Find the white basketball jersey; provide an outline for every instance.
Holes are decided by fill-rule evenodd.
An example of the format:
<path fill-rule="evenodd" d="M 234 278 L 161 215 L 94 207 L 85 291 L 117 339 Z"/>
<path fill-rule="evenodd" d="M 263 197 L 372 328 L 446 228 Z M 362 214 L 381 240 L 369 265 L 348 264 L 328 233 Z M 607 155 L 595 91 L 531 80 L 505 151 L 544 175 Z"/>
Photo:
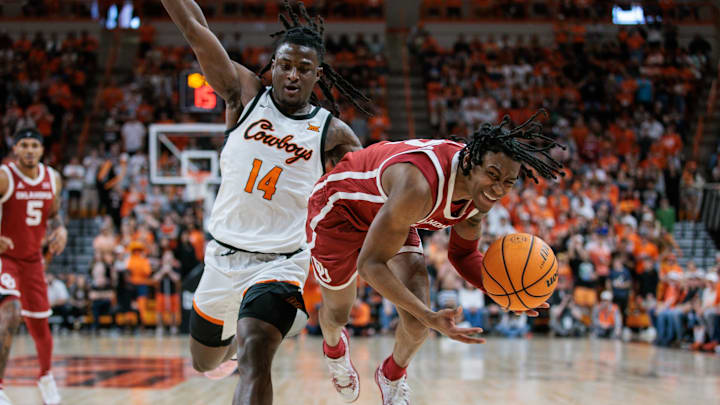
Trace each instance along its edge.
<path fill-rule="evenodd" d="M 212 236 L 220 242 L 247 251 L 267 253 L 291 253 L 305 246 L 305 227 L 308 199 L 315 183 L 323 174 L 323 155 L 324 141 L 332 116 L 326 109 L 316 107 L 308 114 L 300 116 L 287 116 L 278 109 L 271 95 L 271 87 L 266 87 L 244 109 L 236 126 L 226 131 L 226 141 L 220 156 L 221 183 L 213 207 L 208 229 Z"/>

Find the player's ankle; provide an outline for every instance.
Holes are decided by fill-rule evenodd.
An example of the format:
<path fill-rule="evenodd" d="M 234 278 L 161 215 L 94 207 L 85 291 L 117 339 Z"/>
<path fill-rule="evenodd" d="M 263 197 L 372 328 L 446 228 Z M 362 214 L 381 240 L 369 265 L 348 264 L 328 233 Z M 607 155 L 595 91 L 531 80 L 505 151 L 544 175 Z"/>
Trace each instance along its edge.
<path fill-rule="evenodd" d="M 384 360 L 381 367 L 382 373 L 388 380 L 393 381 L 397 380 L 401 378 L 407 374 L 407 367 L 402 367 L 397 364 L 394 359 L 392 353 L 389 357 Z"/>
<path fill-rule="evenodd" d="M 340 338 L 336 346 L 329 346 L 325 340 L 323 340 L 323 351 L 326 357 L 333 359 L 337 359 L 343 357 L 346 350 L 346 346 L 344 340 Z"/>

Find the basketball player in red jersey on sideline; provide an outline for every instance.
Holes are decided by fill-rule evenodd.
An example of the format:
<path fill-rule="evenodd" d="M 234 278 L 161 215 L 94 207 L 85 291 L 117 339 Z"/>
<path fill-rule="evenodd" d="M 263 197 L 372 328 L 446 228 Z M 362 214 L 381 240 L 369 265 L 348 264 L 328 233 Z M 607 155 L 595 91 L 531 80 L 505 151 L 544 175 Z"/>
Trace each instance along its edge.
<path fill-rule="evenodd" d="M 34 129 L 23 129 L 15 133 L 13 151 L 17 161 L 0 166 L 0 405 L 12 404 L 1 386 L 8 360 L 13 337 L 23 319 L 35 343 L 40 365 L 38 385 L 44 405 L 55 405 L 60 403 L 61 399 L 53 377 L 50 373 L 53 342 L 48 322 L 48 318 L 52 312 L 49 305 L 42 253 L 42 244 L 48 225 L 51 231 L 47 238 L 49 253 L 57 255 L 65 249 L 67 233 L 60 214 L 61 177 L 55 170 L 39 162 L 44 152 L 42 135 Z"/>
<path fill-rule="evenodd" d="M 471 335 L 481 332 L 480 328 L 458 328 L 454 319 L 462 309 L 433 311 L 429 307 L 429 281 L 420 239 L 416 229 L 439 230 L 452 225 L 448 257 L 461 277 L 483 290 L 481 275 L 482 255 L 478 250 L 481 220 L 494 204 L 512 189 L 522 172 L 527 177 L 537 180 L 528 166 L 544 178 L 556 178 L 562 166 L 546 153 L 558 144 L 542 134 L 542 125 L 534 120 L 539 112 L 526 122 L 512 130 L 510 118 L 505 117 L 499 125 L 484 124 L 467 144 L 446 140 L 410 140 L 402 142 L 383 142 L 345 156 L 332 171 L 321 178 L 315 187 L 309 201 L 306 232 L 312 255 L 311 265 L 316 279 L 322 287 L 323 304 L 320 311 L 319 320 L 324 339 L 323 349 L 335 388 L 346 402 L 354 402 L 359 396 L 359 377 L 350 360 L 348 334 L 344 328 L 356 296 L 356 277 L 359 273 L 374 289 L 397 306 L 400 320 L 396 332 L 396 341 L 392 354 L 376 369 L 375 379 L 380 389 L 384 405 L 405 405 L 409 403 L 409 387 L 406 380 L 406 368 L 432 328 L 456 340 L 467 343 L 484 343 L 483 339 Z M 531 310 L 528 314 L 536 317 L 538 312 Z"/>

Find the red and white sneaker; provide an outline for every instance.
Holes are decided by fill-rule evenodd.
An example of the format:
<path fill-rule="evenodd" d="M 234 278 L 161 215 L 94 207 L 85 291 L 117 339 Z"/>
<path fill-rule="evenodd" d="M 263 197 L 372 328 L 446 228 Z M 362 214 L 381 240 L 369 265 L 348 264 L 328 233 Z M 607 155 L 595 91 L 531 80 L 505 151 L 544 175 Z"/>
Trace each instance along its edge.
<path fill-rule="evenodd" d="M 349 347 L 349 335 L 346 329 L 343 329 L 341 336 L 346 348 L 344 355 L 337 359 L 332 359 L 324 355 L 323 356 L 331 374 L 334 387 L 344 401 L 348 403 L 354 402 L 358 399 L 360 390 L 359 380 L 359 376 L 350 358 Z"/>
<path fill-rule="evenodd" d="M 12 403 L 5 393 L 3 389 L 0 389 L 0 405 L 12 405 Z"/>
<path fill-rule="evenodd" d="M 407 382 L 407 375 L 405 375 L 399 379 L 392 381 L 386 378 L 382 371 L 382 364 L 376 369 L 375 376 L 375 380 L 381 392 L 383 402 L 383 405 L 409 405 L 410 388 Z"/>
<path fill-rule="evenodd" d="M 52 374 L 46 374 L 39 379 L 37 384 L 42 396 L 44 405 L 59 405 L 61 401 L 61 398 L 54 379 Z"/>
<path fill-rule="evenodd" d="M 204 372 L 203 375 L 210 379 L 216 380 L 222 379 L 234 373 L 237 368 L 237 359 L 234 357 L 229 360 L 222 363 L 219 366 L 212 370 Z"/>

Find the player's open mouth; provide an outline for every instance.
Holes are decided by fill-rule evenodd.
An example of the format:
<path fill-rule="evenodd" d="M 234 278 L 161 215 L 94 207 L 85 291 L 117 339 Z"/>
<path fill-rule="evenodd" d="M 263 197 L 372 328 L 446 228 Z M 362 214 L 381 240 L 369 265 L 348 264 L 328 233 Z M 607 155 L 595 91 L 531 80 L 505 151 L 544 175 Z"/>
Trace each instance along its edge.
<path fill-rule="evenodd" d="M 495 198 L 491 197 L 488 193 L 484 191 L 483 193 L 484 197 L 492 203 L 496 202 L 497 200 L 497 198 Z"/>
<path fill-rule="evenodd" d="M 286 93 L 293 94 L 295 94 L 299 92 L 299 87 L 295 86 L 286 86 L 285 89 Z"/>

